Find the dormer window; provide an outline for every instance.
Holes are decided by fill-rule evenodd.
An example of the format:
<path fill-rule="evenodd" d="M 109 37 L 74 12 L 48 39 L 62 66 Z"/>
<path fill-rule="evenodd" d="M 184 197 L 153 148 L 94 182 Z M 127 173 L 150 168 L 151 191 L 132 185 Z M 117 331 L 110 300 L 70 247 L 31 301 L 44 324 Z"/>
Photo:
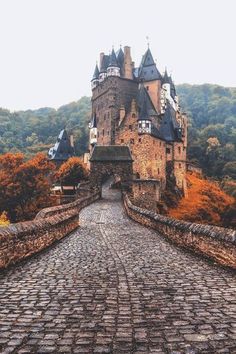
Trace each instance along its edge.
<path fill-rule="evenodd" d="M 148 120 L 143 120 L 139 122 L 138 129 L 139 134 L 142 134 L 146 133 L 150 134 L 151 132 L 151 122 Z"/>

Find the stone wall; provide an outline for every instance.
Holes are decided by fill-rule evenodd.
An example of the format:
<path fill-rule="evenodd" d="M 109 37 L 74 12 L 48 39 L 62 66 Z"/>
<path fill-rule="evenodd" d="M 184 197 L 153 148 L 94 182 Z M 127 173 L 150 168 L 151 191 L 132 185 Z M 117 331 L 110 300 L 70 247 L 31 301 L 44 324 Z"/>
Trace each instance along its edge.
<path fill-rule="evenodd" d="M 161 197 L 161 190 L 160 181 L 156 180 L 146 179 L 148 180 L 136 179 L 132 180 L 131 184 L 132 188 L 132 200 L 135 205 L 139 205 L 142 209 L 143 208 L 157 212 L 157 202 L 159 202 Z"/>
<path fill-rule="evenodd" d="M 132 177 L 133 171 L 132 166 L 132 162 L 124 161 L 91 161 L 90 177 L 90 181 L 92 185 L 96 185 L 100 187 L 107 177 L 111 176 L 120 178 L 121 182 L 125 182 L 129 181 Z"/>
<path fill-rule="evenodd" d="M 159 139 L 148 134 L 138 134 L 138 122 L 136 114 L 129 113 L 125 118 L 120 126 L 120 130 L 116 137 L 116 145 L 125 145 L 129 146 L 134 161 L 133 164 L 133 169 L 134 173 L 138 174 L 141 179 L 156 179 L 161 180 L 164 188 L 165 184 L 166 174 L 166 143 Z"/>
<path fill-rule="evenodd" d="M 196 224 L 182 221 L 167 217 L 138 207 L 132 204 L 127 195 L 128 194 L 124 194 L 124 205 L 128 215 L 134 220 L 144 225 L 154 229 L 176 244 L 191 250 L 199 254 L 206 256 L 223 265 L 236 269 L 236 232 L 235 230 L 207 225 Z"/>
<path fill-rule="evenodd" d="M 79 210 L 100 198 L 100 192 L 97 191 L 87 197 L 80 198 L 74 202 L 59 206 L 44 209 L 38 213 L 35 219 L 31 221 L 17 223 L 15 224 L 10 224 L 9 226 L 0 228 L 0 268 L 6 268 L 7 266 L 25 258 L 44 249 L 56 241 L 59 240 L 77 228 L 79 224 Z"/>

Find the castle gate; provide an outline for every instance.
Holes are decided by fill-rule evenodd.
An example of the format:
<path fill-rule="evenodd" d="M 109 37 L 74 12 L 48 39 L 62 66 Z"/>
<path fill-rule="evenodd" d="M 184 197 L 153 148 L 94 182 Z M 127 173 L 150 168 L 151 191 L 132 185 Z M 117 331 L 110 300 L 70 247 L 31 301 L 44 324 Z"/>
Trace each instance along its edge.
<path fill-rule="evenodd" d="M 132 166 L 133 160 L 128 146 L 108 145 L 110 146 L 95 146 L 92 153 L 90 160 L 90 179 L 92 184 L 100 187 L 107 178 L 114 175 L 115 182 L 119 180 L 122 183 L 129 182 L 132 178 L 133 170 Z"/>

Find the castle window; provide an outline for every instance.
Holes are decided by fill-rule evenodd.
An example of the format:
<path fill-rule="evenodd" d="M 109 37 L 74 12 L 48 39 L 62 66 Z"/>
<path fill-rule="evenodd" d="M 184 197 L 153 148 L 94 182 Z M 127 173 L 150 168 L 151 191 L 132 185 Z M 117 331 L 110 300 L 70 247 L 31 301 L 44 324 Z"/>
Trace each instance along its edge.
<path fill-rule="evenodd" d="M 147 91 L 149 91 L 149 86 L 146 86 Z"/>
<path fill-rule="evenodd" d="M 166 148 L 166 153 L 169 154 L 170 154 L 170 148 Z"/>
<path fill-rule="evenodd" d="M 108 130 L 107 133 L 108 137 L 110 134 L 110 132 Z"/>
<path fill-rule="evenodd" d="M 142 139 L 140 137 L 139 140 L 140 144 L 142 141 Z"/>
<path fill-rule="evenodd" d="M 147 123 L 145 124 L 146 128 L 149 128 L 149 123 Z"/>
<path fill-rule="evenodd" d="M 132 118 L 135 118 L 136 116 L 134 112 L 132 115 Z"/>
<path fill-rule="evenodd" d="M 181 168 L 181 163 L 179 163 L 179 168 Z"/>
<path fill-rule="evenodd" d="M 134 139 L 130 139 L 130 144 L 134 144 Z"/>
<path fill-rule="evenodd" d="M 124 143 L 124 139 L 121 139 L 121 143 Z"/>
<path fill-rule="evenodd" d="M 181 147 L 178 147 L 178 152 L 180 155 L 181 151 Z"/>
<path fill-rule="evenodd" d="M 132 132 L 132 125 L 129 125 L 129 128 Z"/>
<path fill-rule="evenodd" d="M 104 128 L 102 131 L 102 135 L 104 136 Z"/>
<path fill-rule="evenodd" d="M 162 160 L 162 155 L 160 155 L 160 159 Z"/>
<path fill-rule="evenodd" d="M 153 185 L 153 189 L 156 190 L 156 185 Z"/>
<path fill-rule="evenodd" d="M 158 176 L 160 173 L 160 169 L 158 167 Z"/>
<path fill-rule="evenodd" d="M 159 144 L 160 148 L 162 145 L 161 141 Z"/>

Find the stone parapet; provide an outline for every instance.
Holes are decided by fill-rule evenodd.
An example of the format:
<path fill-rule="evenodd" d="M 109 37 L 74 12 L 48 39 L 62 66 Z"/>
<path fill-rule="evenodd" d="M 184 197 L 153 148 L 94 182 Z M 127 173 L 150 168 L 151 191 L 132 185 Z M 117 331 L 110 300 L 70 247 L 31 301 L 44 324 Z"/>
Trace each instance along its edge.
<path fill-rule="evenodd" d="M 174 219 L 140 208 L 132 204 L 127 194 L 124 194 L 124 204 L 127 214 L 134 220 L 145 226 L 151 227 L 176 244 L 191 250 L 199 254 L 204 255 L 223 265 L 236 269 L 236 231 L 232 229 L 229 229 L 208 225 L 192 223 Z"/>
<path fill-rule="evenodd" d="M 99 199 L 101 193 L 97 191 L 89 196 L 81 198 L 72 203 L 44 209 L 39 212 L 34 220 L 12 224 L 8 226 L 0 228 L 0 268 L 6 268 L 7 266 L 34 254 L 46 248 L 56 241 L 61 239 L 77 228 L 79 224 L 79 213 L 81 209 Z"/>

